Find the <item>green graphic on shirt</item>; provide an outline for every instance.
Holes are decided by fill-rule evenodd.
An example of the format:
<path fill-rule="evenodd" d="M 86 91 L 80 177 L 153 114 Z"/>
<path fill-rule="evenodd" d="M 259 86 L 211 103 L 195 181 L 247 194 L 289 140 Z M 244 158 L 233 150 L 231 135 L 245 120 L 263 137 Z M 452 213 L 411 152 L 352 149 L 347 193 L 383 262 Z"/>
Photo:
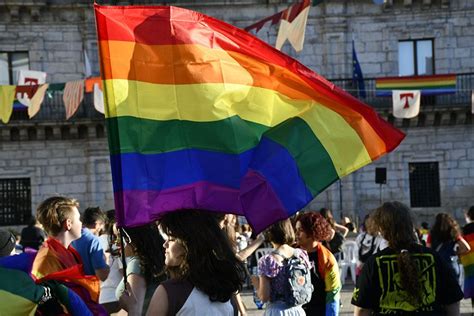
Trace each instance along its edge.
<path fill-rule="evenodd" d="M 378 257 L 377 262 L 381 291 L 380 306 L 381 312 L 385 309 L 392 310 L 412 311 L 417 310 L 429 310 L 431 305 L 435 302 L 436 296 L 436 288 L 437 284 L 435 268 L 435 261 L 433 255 L 427 253 L 423 254 L 410 254 L 415 261 L 419 272 L 419 280 L 422 292 L 420 305 L 414 306 L 409 302 L 409 295 L 402 287 L 398 268 L 397 255 L 390 255 Z"/>
<path fill-rule="evenodd" d="M 352 299 L 355 301 L 357 301 L 359 297 L 359 295 L 360 289 L 356 287 L 357 288 L 354 288 Z"/>

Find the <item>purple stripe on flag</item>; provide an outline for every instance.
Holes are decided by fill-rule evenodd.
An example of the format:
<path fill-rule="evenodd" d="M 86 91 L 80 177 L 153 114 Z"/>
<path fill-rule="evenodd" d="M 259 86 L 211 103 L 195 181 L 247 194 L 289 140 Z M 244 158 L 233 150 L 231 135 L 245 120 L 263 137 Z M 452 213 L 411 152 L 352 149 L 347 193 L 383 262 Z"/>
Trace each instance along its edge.
<path fill-rule="evenodd" d="M 121 226 L 137 226 L 152 222 L 164 214 L 172 210 L 192 208 L 199 206 L 199 208 L 215 211 L 230 212 L 243 215 L 241 205 L 239 205 L 239 190 L 226 187 L 202 181 L 172 188 L 160 191 L 156 190 L 128 190 L 114 193 L 115 199 L 115 206 L 117 210 L 123 210 L 123 212 L 117 212 L 117 223 Z"/>
<path fill-rule="evenodd" d="M 257 171 L 250 169 L 243 179 L 240 199 L 245 211 L 245 216 L 255 232 L 259 233 L 260 232 L 272 224 L 280 220 L 285 219 L 292 215 L 285 208 L 282 202 L 267 179 Z M 292 210 L 293 213 L 298 210 Z"/>
<path fill-rule="evenodd" d="M 469 276 L 464 279 L 464 298 L 473 298 L 474 296 L 474 276 Z"/>
<path fill-rule="evenodd" d="M 117 210 L 117 221 L 120 226 L 137 226 L 152 222 L 171 210 L 191 208 L 198 208 L 213 211 L 243 215 L 242 206 L 247 210 L 245 216 L 255 231 L 259 232 L 278 220 L 289 217 L 277 195 L 265 179 L 256 172 L 249 172 L 243 181 L 242 191 L 206 182 L 198 182 L 161 191 L 139 190 L 129 190 L 115 193 L 115 206 Z"/>

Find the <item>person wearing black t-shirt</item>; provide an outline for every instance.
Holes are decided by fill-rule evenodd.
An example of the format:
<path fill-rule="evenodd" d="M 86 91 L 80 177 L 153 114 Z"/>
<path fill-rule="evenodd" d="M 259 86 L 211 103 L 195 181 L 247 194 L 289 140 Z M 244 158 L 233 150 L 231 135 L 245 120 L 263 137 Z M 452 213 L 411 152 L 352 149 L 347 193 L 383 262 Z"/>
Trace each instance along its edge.
<path fill-rule="evenodd" d="M 385 314 L 396 315 L 459 315 L 459 301 L 463 298 L 463 294 L 454 275 L 447 265 L 435 251 L 416 243 L 413 221 L 408 207 L 399 202 L 387 202 L 374 211 L 374 221 L 384 238 L 388 241 L 389 247 L 368 259 L 362 270 L 353 293 L 352 302 L 355 307 L 354 315 L 381 315 Z"/>

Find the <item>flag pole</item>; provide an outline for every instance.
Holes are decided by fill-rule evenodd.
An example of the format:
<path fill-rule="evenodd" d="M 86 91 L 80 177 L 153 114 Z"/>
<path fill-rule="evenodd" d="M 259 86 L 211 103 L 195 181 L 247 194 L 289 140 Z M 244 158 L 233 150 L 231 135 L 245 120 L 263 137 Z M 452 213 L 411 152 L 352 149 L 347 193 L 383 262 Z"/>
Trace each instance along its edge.
<path fill-rule="evenodd" d="M 339 198 L 340 218 L 342 221 L 343 217 L 343 213 L 342 198 L 342 181 L 343 180 L 339 179 Z"/>
<path fill-rule="evenodd" d="M 121 256 L 123 268 L 123 272 L 124 286 L 125 291 L 127 291 L 126 287 L 127 283 L 127 274 L 126 269 L 127 267 L 125 254 L 125 250 L 124 235 L 126 232 L 125 232 L 123 227 L 120 228 L 120 233 L 121 251 Z"/>

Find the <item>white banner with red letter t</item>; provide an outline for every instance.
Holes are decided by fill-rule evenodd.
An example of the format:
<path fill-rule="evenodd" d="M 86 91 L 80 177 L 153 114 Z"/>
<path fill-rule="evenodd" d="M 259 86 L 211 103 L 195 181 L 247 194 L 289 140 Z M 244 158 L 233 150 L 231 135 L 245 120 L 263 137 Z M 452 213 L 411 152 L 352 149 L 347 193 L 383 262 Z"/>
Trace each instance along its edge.
<path fill-rule="evenodd" d="M 413 118 L 417 116 L 419 112 L 420 106 L 421 92 L 418 90 L 414 91 L 402 90 L 392 90 L 393 106 L 393 116 L 397 118 Z"/>
<path fill-rule="evenodd" d="M 29 85 L 38 86 L 45 83 L 47 74 L 45 72 L 28 70 L 19 70 L 18 86 Z M 17 93 L 17 100 L 24 105 L 29 107 L 31 103 L 31 99 L 34 95 L 29 96 L 25 93 Z"/>

